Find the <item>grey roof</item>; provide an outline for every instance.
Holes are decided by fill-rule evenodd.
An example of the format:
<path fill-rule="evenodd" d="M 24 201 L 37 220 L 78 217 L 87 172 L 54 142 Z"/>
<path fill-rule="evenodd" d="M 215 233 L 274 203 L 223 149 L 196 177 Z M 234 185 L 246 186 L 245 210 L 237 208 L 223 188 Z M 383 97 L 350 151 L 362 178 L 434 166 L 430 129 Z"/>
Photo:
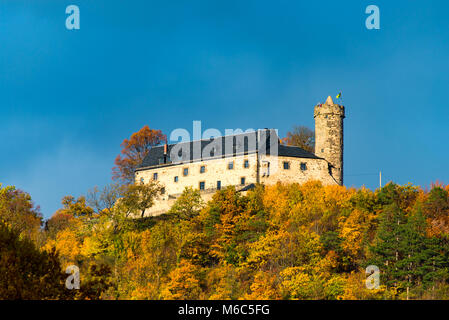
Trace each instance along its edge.
<path fill-rule="evenodd" d="M 152 147 L 140 166 L 136 170 L 148 167 L 162 165 L 172 165 L 194 161 L 225 157 L 242 154 L 250 154 L 258 151 L 265 154 L 271 154 L 271 148 L 277 146 L 277 156 L 283 156 L 301 158 L 310 158 L 319 159 L 316 155 L 296 146 L 287 146 L 279 143 L 279 138 L 274 129 L 266 129 L 257 131 L 225 136 L 204 140 L 191 141 L 187 142 L 167 145 L 167 154 L 165 163 L 164 161 L 164 145 Z"/>

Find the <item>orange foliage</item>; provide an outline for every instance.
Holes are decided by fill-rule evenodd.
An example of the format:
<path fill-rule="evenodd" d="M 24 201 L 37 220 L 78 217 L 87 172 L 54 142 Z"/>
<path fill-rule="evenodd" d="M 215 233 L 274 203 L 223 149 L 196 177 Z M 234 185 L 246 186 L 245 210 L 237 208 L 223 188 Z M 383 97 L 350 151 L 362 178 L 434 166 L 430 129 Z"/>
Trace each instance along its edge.
<path fill-rule="evenodd" d="M 162 298 L 171 300 L 190 299 L 198 299 L 201 293 L 200 282 L 198 279 L 198 273 L 199 271 L 196 266 L 188 262 L 189 261 L 182 260 L 179 264 L 177 268 L 172 271 L 168 276 L 168 280 L 165 286 L 162 291 Z"/>
<path fill-rule="evenodd" d="M 122 149 L 121 154 L 116 157 L 115 162 L 115 166 L 113 169 L 113 178 L 122 180 L 123 182 L 130 183 L 134 182 L 134 168 L 141 163 L 152 147 L 160 144 L 164 141 L 166 141 L 166 137 L 160 130 L 150 129 L 148 125 L 145 125 L 142 129 L 132 134 L 129 140 L 125 139 L 121 145 Z"/>

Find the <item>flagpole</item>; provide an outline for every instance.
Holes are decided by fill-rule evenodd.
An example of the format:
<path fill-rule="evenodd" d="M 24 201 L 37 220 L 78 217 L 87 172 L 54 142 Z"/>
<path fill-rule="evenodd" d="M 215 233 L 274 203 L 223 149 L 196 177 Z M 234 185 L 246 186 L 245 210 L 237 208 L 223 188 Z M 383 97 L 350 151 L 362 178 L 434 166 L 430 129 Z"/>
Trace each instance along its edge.
<path fill-rule="evenodd" d="M 343 105 L 343 102 L 344 104 L 342 96 L 342 92 L 341 90 L 337 96 L 337 99 L 339 99 Z"/>
<path fill-rule="evenodd" d="M 382 187 L 382 174 L 380 170 L 379 175 L 379 185 L 381 189 Z"/>

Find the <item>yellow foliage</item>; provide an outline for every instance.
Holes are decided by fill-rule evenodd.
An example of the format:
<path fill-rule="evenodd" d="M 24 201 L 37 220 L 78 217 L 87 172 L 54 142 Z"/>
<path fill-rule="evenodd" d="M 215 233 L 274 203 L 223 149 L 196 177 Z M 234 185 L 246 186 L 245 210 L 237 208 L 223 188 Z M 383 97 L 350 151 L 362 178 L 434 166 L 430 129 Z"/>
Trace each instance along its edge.
<path fill-rule="evenodd" d="M 253 282 L 250 287 L 251 293 L 245 295 L 242 299 L 249 300 L 272 300 L 281 298 L 280 294 L 277 288 L 277 276 L 266 272 L 259 271 L 255 276 Z"/>
<path fill-rule="evenodd" d="M 198 270 L 195 266 L 188 262 L 184 260 L 182 260 L 177 268 L 175 269 L 169 274 L 167 283 L 163 289 L 161 294 L 163 299 L 173 300 L 196 299 L 200 298 L 201 291 L 200 284 L 197 275 Z"/>
<path fill-rule="evenodd" d="M 71 264 L 76 262 L 78 258 L 81 253 L 81 244 L 75 233 L 69 229 L 64 229 L 58 233 L 55 240 L 50 240 L 44 245 L 43 249 L 49 251 L 53 248 L 58 252 L 62 261 L 67 265 Z"/>

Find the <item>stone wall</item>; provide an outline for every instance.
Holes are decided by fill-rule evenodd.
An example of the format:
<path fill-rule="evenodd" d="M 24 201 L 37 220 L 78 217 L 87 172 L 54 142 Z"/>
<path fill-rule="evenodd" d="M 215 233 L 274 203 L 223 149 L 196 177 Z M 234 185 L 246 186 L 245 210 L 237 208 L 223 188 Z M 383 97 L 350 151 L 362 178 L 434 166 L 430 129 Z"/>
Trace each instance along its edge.
<path fill-rule="evenodd" d="M 315 124 L 315 154 L 319 157 L 326 159 L 330 165 L 331 174 L 340 185 L 343 185 L 343 120 L 345 117 L 345 112 L 344 107 L 333 103 L 331 97 L 327 98 L 326 103 L 315 106 L 314 112 Z"/>
<path fill-rule="evenodd" d="M 260 182 L 267 185 L 275 184 L 279 182 L 284 183 L 297 183 L 301 184 L 311 180 L 319 180 L 325 185 L 330 185 L 339 184 L 330 176 L 328 168 L 328 162 L 323 159 L 316 159 L 302 158 L 265 156 L 261 158 L 261 174 Z M 268 177 L 265 162 L 266 161 L 270 162 L 270 174 Z M 288 162 L 288 169 L 284 169 L 284 162 Z M 301 169 L 301 164 L 305 165 L 304 170 Z"/>
<path fill-rule="evenodd" d="M 157 173 L 157 179 L 161 185 L 165 188 L 165 192 L 151 209 L 146 211 L 152 215 L 162 213 L 169 209 L 176 199 L 183 191 L 187 187 L 191 187 L 199 190 L 200 182 L 204 182 L 206 188 L 202 192 L 204 199 L 208 198 L 208 194 L 213 194 L 217 189 L 217 181 L 221 181 L 221 189 L 230 186 L 238 186 L 243 187 L 253 183 L 257 183 L 257 167 L 256 154 L 249 154 L 232 157 L 218 158 L 205 161 L 200 161 L 189 163 L 167 165 L 136 171 L 136 183 L 142 182 L 146 183 L 154 178 L 154 173 Z M 248 168 L 243 167 L 246 159 L 250 163 Z M 188 168 L 188 175 L 184 177 L 183 170 Z M 241 177 L 245 177 L 245 185 L 241 184 Z M 229 162 L 233 162 L 233 169 L 228 168 Z M 205 168 L 205 172 L 201 174 L 200 170 L 203 165 Z M 174 180 L 177 175 L 178 181 Z"/>
<path fill-rule="evenodd" d="M 200 192 L 205 202 L 209 201 L 217 189 L 217 181 L 221 181 L 221 187 L 234 186 L 241 188 L 259 182 L 263 184 L 270 185 L 278 183 L 303 183 L 310 180 L 319 180 L 326 185 L 338 184 L 330 175 L 327 161 L 323 159 L 298 158 L 266 155 L 260 155 L 259 180 L 257 168 L 256 154 L 246 155 L 173 165 L 160 166 L 136 172 L 136 183 L 143 179 L 144 183 L 153 179 L 153 174 L 157 173 L 158 181 L 165 187 L 165 192 L 145 214 L 147 216 L 154 216 L 167 212 L 186 187 L 199 188 L 200 181 L 205 181 L 205 190 Z M 188 168 L 189 172 L 187 176 L 182 175 L 184 168 Z M 249 168 L 244 167 L 244 160 L 249 160 Z M 233 163 L 233 170 L 228 169 L 229 162 Z M 245 177 L 245 184 L 241 186 L 241 177 Z M 201 166 L 205 166 L 205 173 L 200 172 Z M 288 169 L 284 169 L 284 162 L 288 163 Z M 174 176 L 178 176 L 178 182 L 174 182 Z M 305 165 L 302 171 L 301 164 Z"/>

